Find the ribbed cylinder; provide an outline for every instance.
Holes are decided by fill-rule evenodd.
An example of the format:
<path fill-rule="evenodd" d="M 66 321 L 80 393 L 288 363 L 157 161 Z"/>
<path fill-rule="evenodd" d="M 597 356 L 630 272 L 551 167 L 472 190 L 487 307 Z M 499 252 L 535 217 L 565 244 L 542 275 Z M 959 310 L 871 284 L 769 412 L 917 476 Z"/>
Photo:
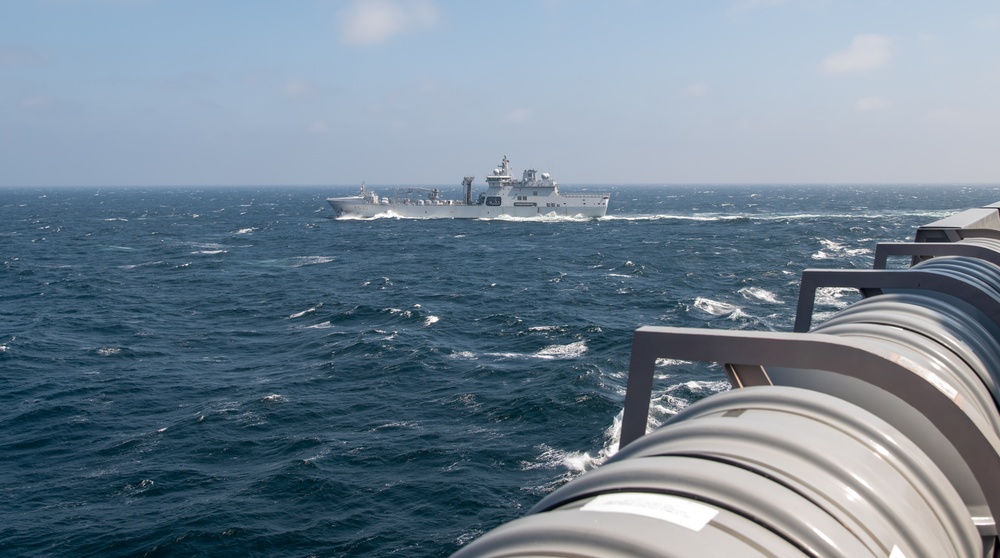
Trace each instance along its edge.
<path fill-rule="evenodd" d="M 689 407 L 657 431 L 634 442 L 603 466 L 576 479 L 543 499 L 523 518 L 496 529 L 466 547 L 454 556 L 698 556 L 889 556 L 978 556 L 982 545 L 960 496 L 930 458 L 887 422 L 843 400 L 814 391 L 784 387 L 758 387 L 719 394 Z"/>

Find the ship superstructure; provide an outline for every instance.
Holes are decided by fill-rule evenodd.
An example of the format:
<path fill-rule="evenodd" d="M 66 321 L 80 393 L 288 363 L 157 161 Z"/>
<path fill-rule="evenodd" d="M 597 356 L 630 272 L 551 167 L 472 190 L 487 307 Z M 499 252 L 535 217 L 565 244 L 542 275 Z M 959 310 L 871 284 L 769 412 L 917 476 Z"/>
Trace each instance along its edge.
<path fill-rule="evenodd" d="M 610 193 L 582 194 L 565 194 L 560 192 L 558 184 L 548 173 L 530 169 L 523 171 L 522 180 L 513 179 L 509 160 L 505 157 L 486 179 L 487 187 L 473 202 L 472 184 L 474 177 L 466 176 L 463 181 L 463 199 L 442 199 L 438 188 L 399 188 L 391 190 L 389 196 L 381 197 L 363 184 L 358 195 L 354 196 L 326 198 L 339 216 L 358 217 L 392 216 L 412 218 L 493 218 L 505 216 L 523 218 L 542 216 L 560 216 L 594 218 L 606 215 Z"/>

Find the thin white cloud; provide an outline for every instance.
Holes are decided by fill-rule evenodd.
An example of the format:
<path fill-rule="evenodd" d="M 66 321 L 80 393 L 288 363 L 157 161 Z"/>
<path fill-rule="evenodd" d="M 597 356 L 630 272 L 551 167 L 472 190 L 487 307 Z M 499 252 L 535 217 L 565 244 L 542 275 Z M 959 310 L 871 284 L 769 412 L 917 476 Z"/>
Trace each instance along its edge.
<path fill-rule="evenodd" d="M 727 13 L 732 15 L 768 8 L 786 3 L 787 0 L 740 0 L 732 4 Z"/>
<path fill-rule="evenodd" d="M 684 99 L 702 97 L 706 95 L 708 91 L 708 87 L 707 84 L 701 83 L 695 83 L 690 85 L 689 85 L 678 92 L 678 97 Z"/>
<path fill-rule="evenodd" d="M 433 26 L 437 21 L 437 9 L 430 0 L 356 0 L 340 13 L 341 39 L 346 44 L 369 45 L 383 42 L 398 34 L 411 30 L 425 29 Z"/>
<path fill-rule="evenodd" d="M 20 106 L 24 109 L 31 111 L 40 112 L 50 111 L 55 107 L 55 103 L 52 98 L 41 96 L 35 96 L 31 97 L 28 97 L 21 99 Z"/>
<path fill-rule="evenodd" d="M 320 134 L 326 132 L 329 128 L 328 124 L 324 121 L 318 121 L 313 122 L 310 126 L 310 130 L 314 133 Z"/>
<path fill-rule="evenodd" d="M 856 107 L 859 112 L 868 112 L 888 109 L 892 107 L 892 103 L 884 98 L 878 97 L 867 97 L 857 100 Z"/>
<path fill-rule="evenodd" d="M 314 96 L 319 93 L 319 88 L 316 86 L 308 82 L 300 80 L 295 80 L 285 83 L 283 91 L 286 96 L 293 98 L 305 98 Z"/>
<path fill-rule="evenodd" d="M 986 30 L 995 30 L 1000 29 L 1000 17 L 994 14 L 991 14 L 975 20 L 972 24 L 975 28 Z"/>
<path fill-rule="evenodd" d="M 32 66 L 42 64 L 45 60 L 45 56 L 35 50 L 8 43 L 0 43 L 0 67 L 9 66 Z"/>
<path fill-rule="evenodd" d="M 941 125 L 965 128 L 972 127 L 986 120 L 978 117 L 971 113 L 965 111 L 948 108 L 943 108 L 924 113 L 924 119 L 929 122 Z"/>
<path fill-rule="evenodd" d="M 509 123 L 522 123 L 530 120 L 532 113 L 531 109 L 524 108 L 520 108 L 509 111 L 505 116 L 504 120 Z"/>
<path fill-rule="evenodd" d="M 840 74 L 854 72 L 874 70 L 887 64 L 891 56 L 891 40 L 883 35 L 873 34 L 855 35 L 849 47 L 828 56 L 823 63 L 823 70 L 829 74 Z"/>

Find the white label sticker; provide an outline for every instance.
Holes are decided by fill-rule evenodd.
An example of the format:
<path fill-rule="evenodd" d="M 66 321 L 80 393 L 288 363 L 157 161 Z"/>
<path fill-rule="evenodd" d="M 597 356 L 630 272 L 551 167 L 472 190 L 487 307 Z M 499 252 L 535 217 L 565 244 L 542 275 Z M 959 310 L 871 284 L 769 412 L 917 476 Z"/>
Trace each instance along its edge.
<path fill-rule="evenodd" d="M 931 372 L 927 376 L 927 381 L 933 385 L 948 397 L 954 401 L 958 395 L 958 391 L 943 379 L 938 376 L 935 373 Z"/>
<path fill-rule="evenodd" d="M 650 517 L 688 528 L 694 531 L 699 531 L 718 514 L 718 510 L 703 504 L 687 499 L 668 495 L 647 493 L 617 493 L 599 495 L 580 508 L 584 511 L 626 513 Z"/>

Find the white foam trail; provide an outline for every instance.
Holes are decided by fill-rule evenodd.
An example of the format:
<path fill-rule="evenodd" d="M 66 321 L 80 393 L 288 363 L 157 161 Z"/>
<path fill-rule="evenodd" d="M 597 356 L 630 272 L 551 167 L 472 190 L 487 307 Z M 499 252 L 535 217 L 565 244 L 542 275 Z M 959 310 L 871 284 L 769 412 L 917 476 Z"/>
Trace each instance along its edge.
<path fill-rule="evenodd" d="M 825 287 L 817 289 L 815 296 L 815 302 L 817 306 L 831 306 L 837 308 L 844 308 L 854 301 L 846 298 L 850 295 L 860 296 L 856 289 L 841 287 Z"/>
<path fill-rule="evenodd" d="M 570 472 L 579 474 L 598 465 L 598 460 L 587 452 L 571 451 L 562 450 L 542 444 L 539 448 L 541 452 L 534 462 L 522 462 L 520 467 L 524 470 L 549 469 L 565 469 Z"/>
<path fill-rule="evenodd" d="M 655 366 L 668 366 L 684 364 L 692 364 L 692 361 L 688 361 L 675 359 L 665 358 L 657 358 L 655 361 Z"/>
<path fill-rule="evenodd" d="M 535 326 L 530 328 L 529 326 L 528 331 L 561 331 L 564 326 Z"/>
<path fill-rule="evenodd" d="M 316 312 L 318 308 L 322 306 L 322 304 L 307 309 L 293 314 L 287 317 L 289 319 L 293 319 L 301 317 Z"/>
<path fill-rule="evenodd" d="M 757 287 L 746 287 L 739 289 L 738 293 L 748 300 L 753 300 L 775 304 L 785 304 L 774 293 L 765 289 Z"/>
<path fill-rule="evenodd" d="M 334 257 L 324 256 L 305 256 L 293 258 L 295 262 L 294 267 L 300 267 L 308 265 L 313 265 L 327 263 L 334 261 Z"/>
<path fill-rule="evenodd" d="M 818 251 L 812 255 L 812 259 L 819 260 L 828 259 L 834 255 L 854 257 L 872 253 L 870 248 L 849 248 L 843 244 L 827 239 L 819 239 L 820 243 L 823 245 L 824 249 Z"/>
<path fill-rule="evenodd" d="M 545 348 L 535 354 L 536 357 L 549 359 L 570 358 L 575 358 L 583 355 L 587 351 L 587 347 L 584 341 L 579 341 L 565 345 L 554 345 Z"/>
<path fill-rule="evenodd" d="M 734 305 L 702 297 L 698 297 L 695 301 L 694 306 L 699 309 L 714 316 L 718 316 L 731 315 L 739 309 Z"/>

